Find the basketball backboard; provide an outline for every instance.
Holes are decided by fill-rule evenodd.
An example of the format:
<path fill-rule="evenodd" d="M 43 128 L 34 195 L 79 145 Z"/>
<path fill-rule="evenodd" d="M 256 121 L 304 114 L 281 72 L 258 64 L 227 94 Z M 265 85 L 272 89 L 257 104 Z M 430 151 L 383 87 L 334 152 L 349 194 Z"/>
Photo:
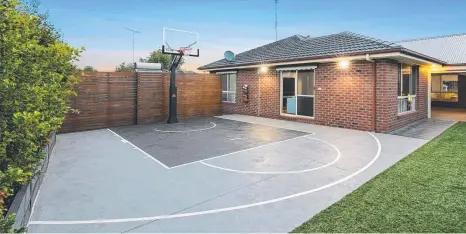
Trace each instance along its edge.
<path fill-rule="evenodd" d="M 163 28 L 162 52 L 166 54 L 171 54 L 189 56 L 199 57 L 199 51 L 198 46 L 199 38 L 199 34 L 195 32 L 188 31 L 168 28 Z"/>

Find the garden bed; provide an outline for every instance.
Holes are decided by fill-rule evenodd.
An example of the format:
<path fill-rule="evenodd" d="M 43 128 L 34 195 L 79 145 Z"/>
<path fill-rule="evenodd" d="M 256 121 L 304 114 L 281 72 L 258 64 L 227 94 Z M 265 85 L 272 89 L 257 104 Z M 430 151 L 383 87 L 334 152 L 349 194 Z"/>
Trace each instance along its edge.
<path fill-rule="evenodd" d="M 41 162 L 38 167 L 39 171 L 33 178 L 30 183 L 19 187 L 19 189 L 15 195 L 7 211 L 6 216 L 12 214 L 16 214 L 15 219 L 14 229 L 19 229 L 27 226 L 34 204 L 35 200 L 38 195 L 39 190 L 45 175 L 45 173 L 48 167 L 50 156 L 52 153 L 56 140 L 56 135 L 55 133 L 50 136 L 50 141 L 43 149 L 45 156 Z"/>

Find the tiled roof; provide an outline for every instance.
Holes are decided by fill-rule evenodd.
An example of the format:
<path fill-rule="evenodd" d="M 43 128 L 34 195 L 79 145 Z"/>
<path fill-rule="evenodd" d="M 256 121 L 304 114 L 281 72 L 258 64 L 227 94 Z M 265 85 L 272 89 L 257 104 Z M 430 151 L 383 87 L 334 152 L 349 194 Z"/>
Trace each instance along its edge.
<path fill-rule="evenodd" d="M 392 49 L 401 48 L 399 45 L 390 42 L 379 40 L 350 32 L 343 32 L 341 33 L 317 37 L 305 37 L 300 35 L 296 35 L 265 45 L 236 55 L 235 61 L 230 62 L 224 59 L 205 65 L 199 68 L 200 70 L 249 64 L 266 63 L 272 63 L 278 61 L 298 59 L 302 59 L 325 56 L 335 56 L 363 52 L 369 52 Z"/>
<path fill-rule="evenodd" d="M 444 36 L 433 37 L 418 39 L 402 41 L 396 43 L 406 48 L 429 56 L 446 62 L 449 64 L 459 64 L 466 63 L 466 33 L 461 34 L 457 34 Z"/>

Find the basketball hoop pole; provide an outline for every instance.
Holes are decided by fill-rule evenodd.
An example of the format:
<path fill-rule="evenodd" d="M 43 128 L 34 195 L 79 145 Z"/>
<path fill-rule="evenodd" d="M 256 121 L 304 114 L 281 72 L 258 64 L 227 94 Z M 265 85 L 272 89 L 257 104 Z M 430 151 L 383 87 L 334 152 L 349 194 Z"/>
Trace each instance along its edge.
<path fill-rule="evenodd" d="M 167 28 L 163 28 L 162 39 L 162 43 L 161 52 L 164 54 L 171 54 L 171 63 L 169 68 L 170 72 L 169 104 L 169 114 L 167 122 L 169 124 L 178 122 L 177 111 L 177 97 L 176 76 L 176 72 L 182 60 L 183 56 L 199 57 L 199 49 L 194 50 L 191 46 L 197 44 L 199 39 L 199 34 L 195 32 L 192 32 L 181 30 Z M 174 33 L 182 34 L 174 38 L 167 35 L 173 35 Z M 191 54 L 192 51 L 197 51 L 197 54 Z M 171 39 L 174 39 L 173 44 Z"/>
<path fill-rule="evenodd" d="M 170 79 L 169 98 L 170 96 L 169 103 L 169 116 L 167 122 L 168 124 L 172 123 L 176 123 L 178 122 L 177 113 L 177 97 L 176 76 L 176 71 L 181 60 L 183 55 L 182 54 L 176 55 L 177 54 L 172 54 L 172 59 L 170 69 Z"/>

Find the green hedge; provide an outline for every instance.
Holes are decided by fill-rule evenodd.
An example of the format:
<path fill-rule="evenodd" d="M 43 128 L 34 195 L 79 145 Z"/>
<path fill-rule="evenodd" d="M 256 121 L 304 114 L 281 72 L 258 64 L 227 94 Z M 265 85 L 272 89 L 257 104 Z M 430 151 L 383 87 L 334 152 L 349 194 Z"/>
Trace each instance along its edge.
<path fill-rule="evenodd" d="M 14 195 L 14 188 L 21 184 L 26 184 L 35 172 L 37 164 L 42 157 L 40 150 L 48 141 L 50 133 L 58 130 L 64 119 L 65 114 L 69 111 L 68 103 L 71 95 L 73 95 L 72 87 L 76 82 L 74 61 L 78 58 L 81 51 L 63 42 L 58 32 L 47 20 L 47 16 L 37 13 L 37 5 L 24 5 L 18 0 L 1 0 L 0 5 L 0 205 L 4 215 L 7 208 L 4 203 L 5 199 Z M 12 217 L 8 217 L 0 221 L 0 232 L 11 232 Z"/>

